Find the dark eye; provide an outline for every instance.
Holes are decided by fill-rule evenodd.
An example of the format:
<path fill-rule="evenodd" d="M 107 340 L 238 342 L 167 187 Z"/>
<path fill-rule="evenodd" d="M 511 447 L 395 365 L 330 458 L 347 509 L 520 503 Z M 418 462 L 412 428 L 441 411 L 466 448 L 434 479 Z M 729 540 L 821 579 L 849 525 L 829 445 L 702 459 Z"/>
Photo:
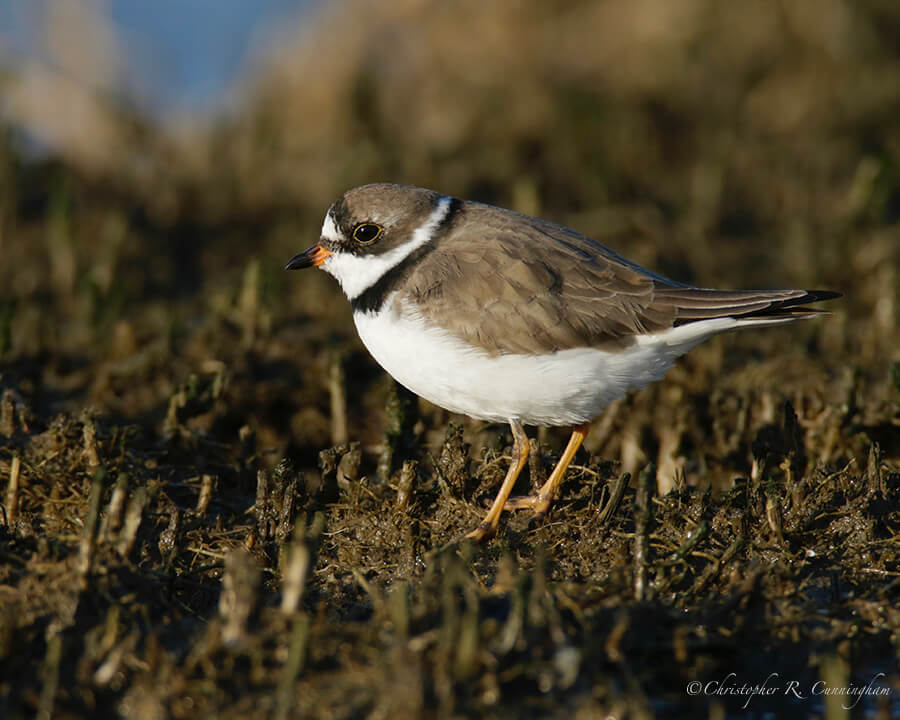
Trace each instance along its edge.
<path fill-rule="evenodd" d="M 353 237 L 359 244 L 369 244 L 373 242 L 380 236 L 383 231 L 382 227 L 373 223 L 363 223 L 356 226 L 353 231 Z"/>

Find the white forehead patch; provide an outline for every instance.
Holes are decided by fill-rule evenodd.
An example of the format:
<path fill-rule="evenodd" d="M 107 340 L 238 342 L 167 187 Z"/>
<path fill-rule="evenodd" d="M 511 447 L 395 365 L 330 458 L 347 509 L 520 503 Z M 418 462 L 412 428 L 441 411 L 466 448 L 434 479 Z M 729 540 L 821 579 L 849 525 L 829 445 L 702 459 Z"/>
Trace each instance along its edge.
<path fill-rule="evenodd" d="M 322 268 L 338 280 L 346 296 L 352 301 L 376 282 L 388 271 L 401 262 L 413 252 L 426 244 L 432 239 L 434 232 L 446 216 L 449 210 L 452 198 L 443 196 L 425 222 L 415 230 L 407 242 L 381 255 L 358 256 L 345 252 L 335 252 L 324 261 Z M 329 213 L 326 217 L 322 233 L 323 237 L 329 238 L 325 231 L 330 227 L 338 237 L 337 229 Z"/>
<path fill-rule="evenodd" d="M 324 220 L 321 232 L 321 237 L 334 243 L 340 242 L 341 234 L 334 220 L 331 209 L 329 209 Z"/>

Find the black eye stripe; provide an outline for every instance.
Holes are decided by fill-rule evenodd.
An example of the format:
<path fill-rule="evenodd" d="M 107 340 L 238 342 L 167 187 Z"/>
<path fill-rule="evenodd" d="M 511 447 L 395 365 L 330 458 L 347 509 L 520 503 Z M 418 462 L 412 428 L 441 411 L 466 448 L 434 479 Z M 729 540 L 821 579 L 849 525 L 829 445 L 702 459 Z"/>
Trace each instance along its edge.
<path fill-rule="evenodd" d="M 375 241 L 383 232 L 383 228 L 378 224 L 366 222 L 356 225 L 353 230 L 352 235 L 354 240 L 361 244 L 369 244 Z"/>

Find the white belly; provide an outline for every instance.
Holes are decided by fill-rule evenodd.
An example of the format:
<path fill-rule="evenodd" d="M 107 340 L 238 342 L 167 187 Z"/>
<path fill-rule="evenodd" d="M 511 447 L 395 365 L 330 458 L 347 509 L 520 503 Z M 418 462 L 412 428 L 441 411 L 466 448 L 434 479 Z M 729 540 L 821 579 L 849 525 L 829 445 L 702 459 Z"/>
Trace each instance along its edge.
<path fill-rule="evenodd" d="M 389 298 L 380 313 L 355 313 L 354 319 L 362 341 L 379 364 L 400 383 L 427 400 L 448 410 L 484 420 L 505 422 L 514 419 L 529 425 L 564 426 L 578 425 L 593 419 L 611 402 L 631 390 L 662 378 L 675 359 L 712 333 L 727 329 L 720 321 L 703 321 L 655 335 L 641 336 L 635 344 L 623 350 L 612 352 L 589 348 L 570 349 L 537 356 L 508 354 L 493 357 L 464 343 L 438 327 L 428 325 L 419 313 L 408 307 L 398 314 Z"/>

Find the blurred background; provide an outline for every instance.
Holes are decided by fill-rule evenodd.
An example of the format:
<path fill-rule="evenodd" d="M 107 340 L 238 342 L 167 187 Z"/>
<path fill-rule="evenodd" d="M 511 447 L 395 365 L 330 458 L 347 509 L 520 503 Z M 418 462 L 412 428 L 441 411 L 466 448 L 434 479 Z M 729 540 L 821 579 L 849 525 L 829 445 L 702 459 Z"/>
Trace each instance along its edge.
<path fill-rule="evenodd" d="M 191 374 L 229 367 L 231 404 L 207 424 L 229 431 L 250 422 L 264 445 L 313 455 L 335 437 L 327 380 L 336 356 L 347 373 L 351 436 L 361 436 L 381 397 L 367 401 L 365 392 L 380 376 L 356 341 L 348 307 L 324 273 L 284 274 L 285 260 L 314 242 L 327 206 L 347 188 L 373 180 L 415 184 L 536 214 L 568 225 L 657 270 L 702 286 L 835 288 L 847 294 L 827 321 L 724 341 L 729 367 L 785 349 L 812 357 L 833 376 L 847 372 L 884 381 L 891 362 L 900 359 L 897 313 L 900 223 L 900 6 L 890 0 L 762 0 L 750 4 L 704 0 L 556 1 L 397 0 L 393 3 L 190 0 L 143 3 L 125 0 L 0 0 L 0 350 L 6 383 L 14 382 L 40 410 L 53 412 L 83 401 L 114 415 L 161 424 L 172 394 Z"/>

